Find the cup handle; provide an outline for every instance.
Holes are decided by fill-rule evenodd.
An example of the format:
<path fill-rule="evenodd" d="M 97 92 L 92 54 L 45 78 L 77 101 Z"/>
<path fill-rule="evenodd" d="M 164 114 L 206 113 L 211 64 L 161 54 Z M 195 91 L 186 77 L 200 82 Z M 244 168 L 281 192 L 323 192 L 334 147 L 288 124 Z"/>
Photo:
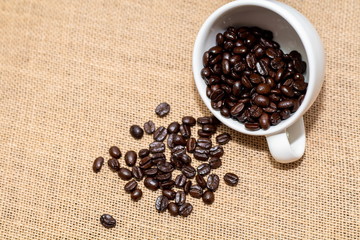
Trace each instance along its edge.
<path fill-rule="evenodd" d="M 303 118 L 302 116 L 300 119 L 288 128 L 278 133 L 271 135 L 267 135 L 266 138 L 268 145 L 271 154 L 277 162 L 284 163 L 290 163 L 295 161 L 299 159 L 303 156 L 305 149 L 305 141 L 306 139 L 305 134 L 305 130 Z"/>

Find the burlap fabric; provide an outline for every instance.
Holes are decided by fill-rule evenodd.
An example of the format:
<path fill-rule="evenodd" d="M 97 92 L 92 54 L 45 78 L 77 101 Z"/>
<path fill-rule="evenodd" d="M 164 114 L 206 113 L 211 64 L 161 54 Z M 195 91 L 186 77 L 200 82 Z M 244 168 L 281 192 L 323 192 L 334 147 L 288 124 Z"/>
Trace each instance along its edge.
<path fill-rule="evenodd" d="M 108 157 L 107 148 L 117 144 L 122 151 L 142 149 L 151 141 L 150 135 L 137 142 L 129 136 L 129 127 L 153 119 L 157 126 L 179 120 L 184 115 L 202 116 L 210 114 L 196 92 L 191 69 L 191 57 L 194 40 L 200 26 L 210 13 L 229 1 L 143 1 L 139 0 L 103 1 L 61 1 L 1 0 L 0 5 L 0 228 L 0 239 L 359 239 L 359 184 L 360 160 L 359 117 L 360 5 L 359 0 L 284 1 L 300 11 L 312 21 L 323 39 L 327 55 L 326 77 L 321 94 L 305 116 L 307 139 L 306 155 L 300 161 L 287 165 L 278 164 L 271 159 L 264 137 L 245 136 L 222 126 L 219 132 L 229 132 L 234 138 L 225 148 L 222 168 L 215 170 L 220 176 L 229 171 L 237 173 L 242 180 L 237 187 L 229 187 L 222 182 L 213 205 L 207 207 L 198 199 L 189 199 L 194 206 L 194 213 L 188 218 L 172 217 L 167 213 L 159 214 L 155 211 L 154 202 L 159 192 L 151 192 L 140 185 L 144 192 L 143 199 L 135 204 L 123 190 L 124 182 L 106 166 L 97 175 L 91 171 L 92 161 L 99 156 Z M 115 229 L 106 229 L 99 224 L 99 216 L 104 213 L 111 214 L 119 221 Z M 161 120 L 155 116 L 154 107 L 163 100 L 171 104 L 171 113 Z"/>

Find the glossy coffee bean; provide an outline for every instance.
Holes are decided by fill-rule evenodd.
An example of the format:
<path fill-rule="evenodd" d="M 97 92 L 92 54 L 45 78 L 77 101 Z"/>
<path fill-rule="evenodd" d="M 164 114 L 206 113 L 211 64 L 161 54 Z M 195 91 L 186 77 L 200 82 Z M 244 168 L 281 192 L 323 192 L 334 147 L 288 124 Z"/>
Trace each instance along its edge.
<path fill-rule="evenodd" d="M 123 180 L 130 180 L 132 177 L 132 172 L 129 170 L 125 168 L 120 168 L 120 170 L 118 172 L 119 177 Z"/>
<path fill-rule="evenodd" d="M 189 193 L 190 188 L 192 185 L 192 184 L 191 180 L 188 180 L 185 184 L 184 188 L 182 189 L 184 189 L 184 193 L 187 194 Z"/>
<path fill-rule="evenodd" d="M 136 202 L 141 199 L 142 195 L 142 190 L 140 189 L 135 189 L 135 190 L 131 192 L 131 199 Z"/>
<path fill-rule="evenodd" d="M 114 158 L 108 160 L 108 165 L 111 170 L 116 172 L 119 171 L 120 167 L 120 164 L 118 160 Z"/>
<path fill-rule="evenodd" d="M 224 181 L 227 185 L 232 186 L 236 186 L 238 184 L 239 178 L 236 174 L 230 173 L 226 173 L 224 176 Z"/>
<path fill-rule="evenodd" d="M 195 198 L 201 198 L 203 194 L 203 190 L 202 187 L 201 187 L 198 185 L 193 185 L 190 187 L 189 194 L 189 195 Z"/>
<path fill-rule="evenodd" d="M 167 129 L 165 127 L 161 126 L 160 127 L 156 129 L 153 135 L 153 139 L 158 142 L 160 142 L 164 140 L 166 138 L 167 134 Z"/>
<path fill-rule="evenodd" d="M 145 187 L 153 191 L 157 190 L 159 188 L 159 184 L 158 180 L 155 179 L 151 177 L 146 177 L 144 181 L 144 183 Z"/>
<path fill-rule="evenodd" d="M 196 123 L 196 119 L 194 117 L 190 116 L 186 116 L 182 118 L 182 123 L 190 126 L 194 126 Z"/>
<path fill-rule="evenodd" d="M 222 147 L 223 146 L 217 145 L 209 149 L 209 152 L 210 156 L 217 157 L 222 157 L 224 153 L 224 151 Z"/>
<path fill-rule="evenodd" d="M 203 188 L 203 189 L 207 187 L 207 183 L 203 176 L 199 175 L 200 174 L 197 174 L 195 179 L 198 185 Z"/>
<path fill-rule="evenodd" d="M 208 163 L 211 169 L 216 169 L 220 167 L 221 167 L 222 163 L 221 159 L 218 157 L 214 156 L 209 159 L 209 163 Z"/>
<path fill-rule="evenodd" d="M 130 128 L 130 132 L 131 136 L 132 136 L 136 139 L 141 139 L 143 136 L 144 132 L 142 128 L 140 126 L 136 125 L 132 125 Z"/>
<path fill-rule="evenodd" d="M 183 205 L 186 201 L 186 195 L 184 191 L 178 191 L 177 193 L 176 191 L 175 198 L 175 203 L 180 206 Z"/>
<path fill-rule="evenodd" d="M 211 139 L 207 138 L 199 138 L 196 142 L 196 146 L 197 146 L 204 149 L 210 149 L 212 145 L 212 143 Z"/>
<path fill-rule="evenodd" d="M 156 199 L 155 206 L 155 207 L 158 212 L 162 212 L 166 211 L 168 206 L 169 202 L 168 198 L 162 195 L 161 195 Z"/>
<path fill-rule="evenodd" d="M 93 167 L 92 167 L 94 172 L 96 173 L 100 171 L 104 163 L 104 159 L 103 157 L 99 157 L 95 159 L 93 163 Z"/>
<path fill-rule="evenodd" d="M 262 114 L 259 119 L 259 124 L 262 129 L 267 130 L 270 126 L 270 119 L 268 114 L 266 113 L 262 113 Z"/>
<path fill-rule="evenodd" d="M 163 117 L 167 115 L 170 111 L 170 105 L 168 103 L 164 102 L 162 103 L 161 103 L 156 107 L 155 112 L 158 116 Z"/>
<path fill-rule="evenodd" d="M 129 182 L 125 184 L 124 189 L 125 191 L 129 193 L 133 191 L 137 188 L 138 185 L 136 181 L 134 180 L 133 180 L 129 181 Z"/>
<path fill-rule="evenodd" d="M 153 134 L 156 128 L 155 129 L 155 125 L 153 121 L 149 120 L 148 122 L 144 123 L 144 131 L 148 134 Z"/>
<path fill-rule="evenodd" d="M 194 167 L 190 166 L 184 166 L 181 170 L 182 174 L 187 178 L 191 179 L 191 178 L 195 177 L 196 173 L 196 169 Z"/>
<path fill-rule="evenodd" d="M 168 133 L 178 133 L 180 129 L 180 124 L 177 122 L 174 122 L 170 123 L 167 129 Z"/>
<path fill-rule="evenodd" d="M 111 216 L 112 215 L 107 214 L 103 214 L 100 218 L 100 223 L 106 228 L 112 228 L 116 226 L 116 219 Z"/>
<path fill-rule="evenodd" d="M 110 156 L 116 159 L 119 159 L 121 156 L 122 155 L 120 149 L 118 147 L 114 146 L 112 146 L 109 150 L 109 152 Z"/>
<path fill-rule="evenodd" d="M 162 142 L 156 141 L 149 144 L 149 149 L 151 153 L 161 153 L 165 151 L 165 144 Z"/>
<path fill-rule="evenodd" d="M 207 188 L 211 191 L 215 192 L 218 188 L 220 180 L 218 176 L 219 175 L 214 174 L 210 174 L 208 177 L 207 182 Z"/>
<path fill-rule="evenodd" d="M 126 162 L 127 166 L 134 166 L 136 164 L 137 156 L 136 152 L 134 151 L 130 151 L 126 152 L 124 159 L 125 159 L 125 164 Z"/>
<path fill-rule="evenodd" d="M 149 155 L 150 153 L 151 152 L 147 149 L 141 149 L 140 151 L 139 149 L 138 156 L 141 158 L 143 158 Z"/>
<path fill-rule="evenodd" d="M 193 155 L 195 159 L 202 161 L 204 161 L 208 160 L 209 156 L 209 150 L 201 148 L 197 148 L 199 147 L 195 148 Z"/>
<path fill-rule="evenodd" d="M 168 204 L 168 210 L 171 216 L 177 216 L 179 213 L 179 208 L 177 204 L 172 202 Z"/>
<path fill-rule="evenodd" d="M 185 203 L 179 207 L 179 215 L 185 217 L 189 216 L 192 212 L 193 210 L 193 206 L 189 203 Z"/>
<path fill-rule="evenodd" d="M 245 123 L 245 128 L 249 129 L 247 130 L 255 131 L 260 129 L 260 125 L 257 123 Z"/>
<path fill-rule="evenodd" d="M 204 176 L 210 173 L 211 169 L 210 165 L 207 163 L 202 163 L 204 164 L 200 164 L 197 168 L 197 171 L 199 175 Z"/>
<path fill-rule="evenodd" d="M 216 142 L 221 145 L 223 145 L 227 143 L 231 140 L 231 136 L 227 133 L 225 133 L 218 135 L 216 138 Z"/>
<path fill-rule="evenodd" d="M 181 124 L 180 127 L 180 132 L 183 137 L 187 139 L 188 138 L 191 136 L 191 131 L 190 126 L 185 124 Z"/>
<path fill-rule="evenodd" d="M 142 171 L 139 167 L 135 166 L 132 168 L 132 174 L 134 178 L 138 181 L 140 181 L 143 177 L 144 176 Z"/>
<path fill-rule="evenodd" d="M 175 181 L 175 186 L 179 188 L 183 188 L 184 187 L 187 180 L 186 176 L 183 174 L 178 174 L 180 175 L 176 176 Z"/>
<path fill-rule="evenodd" d="M 169 189 L 166 189 L 162 190 L 162 195 L 166 196 L 169 200 L 174 200 L 175 198 L 176 192 L 173 190 Z"/>
<path fill-rule="evenodd" d="M 215 199 L 214 194 L 212 191 L 205 191 L 202 196 L 202 199 L 205 204 L 211 204 L 213 203 Z"/>

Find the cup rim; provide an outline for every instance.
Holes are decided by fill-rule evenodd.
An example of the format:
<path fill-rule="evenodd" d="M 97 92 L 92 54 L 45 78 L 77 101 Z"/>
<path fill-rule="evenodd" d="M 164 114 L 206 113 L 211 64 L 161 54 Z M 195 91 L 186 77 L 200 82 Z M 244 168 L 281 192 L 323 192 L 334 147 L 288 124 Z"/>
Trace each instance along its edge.
<path fill-rule="evenodd" d="M 294 15 L 294 13 L 289 11 L 286 7 L 292 8 L 291 7 L 283 3 L 270 0 L 261 0 L 257 1 L 247 0 L 238 0 L 226 4 L 214 11 L 205 21 L 197 34 L 194 46 L 192 60 L 192 68 L 197 89 L 203 101 L 212 114 L 228 127 L 245 134 L 257 136 L 268 136 L 276 134 L 283 131 L 292 125 L 305 113 L 312 103 L 311 101 L 315 86 L 314 80 L 315 74 L 313 65 L 315 64 L 314 51 L 309 35 L 304 27 L 301 23 L 299 17 L 304 17 L 293 8 L 292 9 L 300 15 Z M 212 108 L 210 104 L 210 101 L 206 95 L 206 91 L 202 90 L 201 85 L 203 80 L 200 74 L 202 67 L 203 69 L 202 62 L 197 59 L 202 59 L 203 52 L 199 52 L 203 43 L 205 40 L 205 36 L 210 30 L 214 23 L 225 13 L 235 8 L 241 8 L 247 6 L 252 6 L 261 7 L 276 13 L 289 23 L 295 31 L 300 39 L 304 47 L 307 56 L 308 86 L 304 99 L 298 110 L 291 115 L 291 117 L 278 124 L 280 125 L 272 126 L 266 130 L 260 129 L 256 131 L 247 130 L 243 124 L 233 119 L 223 117 L 220 112 Z"/>

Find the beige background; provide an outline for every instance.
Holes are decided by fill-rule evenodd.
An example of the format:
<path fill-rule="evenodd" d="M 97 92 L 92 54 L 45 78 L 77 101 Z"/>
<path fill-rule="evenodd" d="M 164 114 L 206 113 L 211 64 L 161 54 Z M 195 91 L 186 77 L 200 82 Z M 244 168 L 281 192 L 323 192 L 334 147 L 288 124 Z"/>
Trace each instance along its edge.
<path fill-rule="evenodd" d="M 201 24 L 213 11 L 229 1 L 197 1 L 193 0 L 161 1 L 122 0 L 116 1 L 0 0 L 0 239 L 275 239 L 360 239 L 359 222 L 359 189 L 360 155 L 359 151 L 360 31 L 360 0 L 291 0 L 283 1 L 297 9 L 310 19 L 323 39 L 327 55 L 326 77 L 321 94 L 305 117 L 307 136 L 306 154 L 300 161 L 287 165 L 276 164 L 271 158 L 264 138 L 242 135 L 222 126 L 219 132 L 231 132 L 234 141 L 225 146 L 226 154 L 223 158 L 223 167 L 214 172 L 221 175 L 229 171 L 237 172 L 242 181 L 235 189 L 222 184 L 216 195 L 216 202 L 211 206 L 206 206 L 199 200 L 191 199 L 195 212 L 188 218 L 170 217 L 168 213 L 158 214 L 154 208 L 154 201 L 159 192 L 150 192 L 142 186 L 144 197 L 137 203 L 132 202 L 122 188 L 125 183 L 105 167 L 98 175 L 91 171 L 92 162 L 98 155 L 108 158 L 107 150 L 110 145 L 118 145 L 123 152 L 132 149 L 137 151 L 148 144 L 151 138 L 147 136 L 140 141 L 130 139 L 128 131 L 131 124 L 141 124 L 152 118 L 157 125 L 167 124 L 188 114 L 198 117 L 209 113 L 196 92 L 191 69 L 191 56 L 194 39 Z M 98 223 L 102 213 L 111 213 L 119 222 L 116 228 L 107 230 Z M 157 118 L 152 110 L 162 101 L 170 102 L 172 112 L 164 119 Z"/>

